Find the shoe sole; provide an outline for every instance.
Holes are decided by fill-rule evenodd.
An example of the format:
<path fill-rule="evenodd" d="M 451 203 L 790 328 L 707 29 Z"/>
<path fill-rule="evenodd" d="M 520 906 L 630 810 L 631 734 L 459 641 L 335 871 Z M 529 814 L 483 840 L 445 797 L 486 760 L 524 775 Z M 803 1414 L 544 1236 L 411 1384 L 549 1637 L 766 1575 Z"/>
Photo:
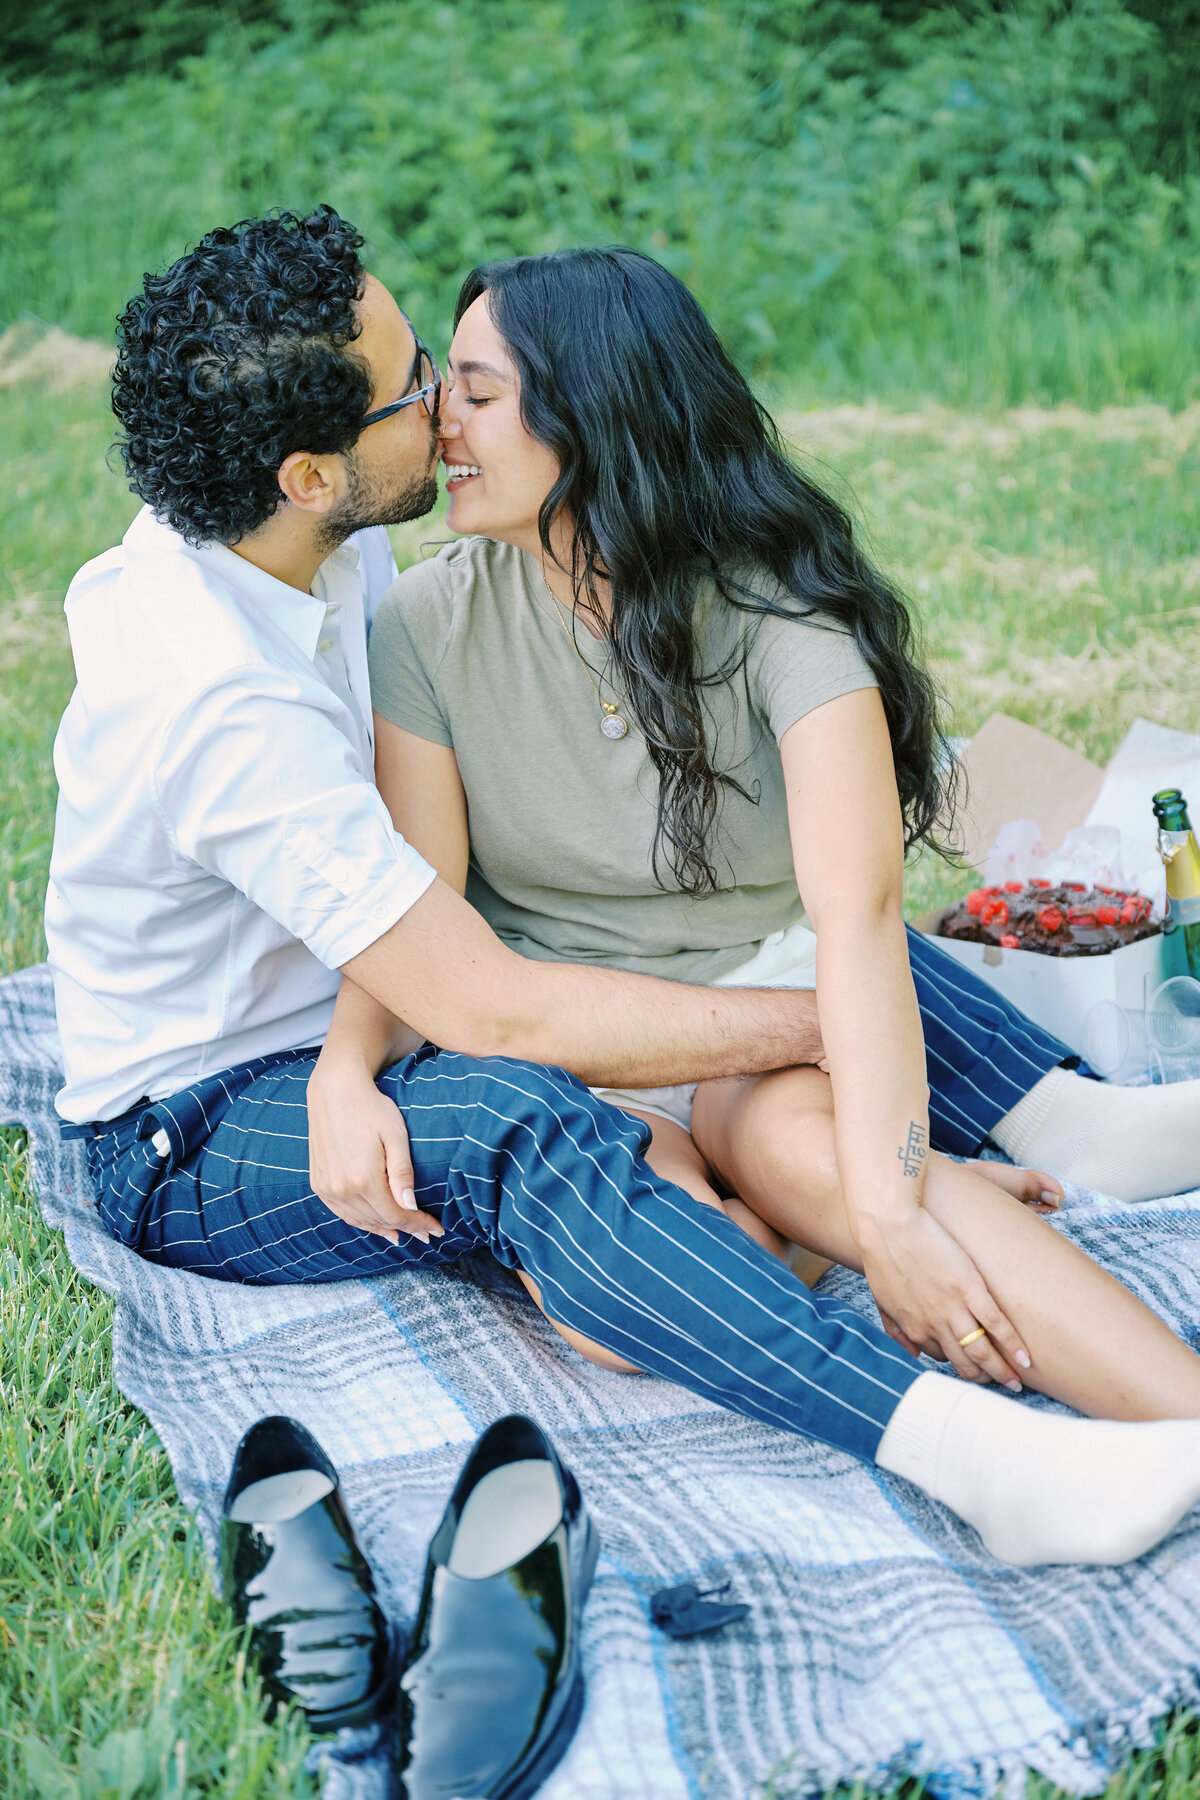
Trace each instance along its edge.
<path fill-rule="evenodd" d="M 538 1748 L 530 1762 L 516 1770 L 505 1785 L 492 1790 L 486 1800 L 529 1800 L 539 1789 L 564 1755 L 578 1727 L 585 1698 L 585 1686 L 581 1668 L 577 1666 L 566 1703 L 557 1725 L 548 1739 Z M 600 1548 L 599 1534 L 589 1516 L 588 1530 L 580 1576 L 577 1614 L 581 1612 L 592 1582 Z M 579 1645 L 575 1642 L 574 1655 L 577 1663 Z"/>

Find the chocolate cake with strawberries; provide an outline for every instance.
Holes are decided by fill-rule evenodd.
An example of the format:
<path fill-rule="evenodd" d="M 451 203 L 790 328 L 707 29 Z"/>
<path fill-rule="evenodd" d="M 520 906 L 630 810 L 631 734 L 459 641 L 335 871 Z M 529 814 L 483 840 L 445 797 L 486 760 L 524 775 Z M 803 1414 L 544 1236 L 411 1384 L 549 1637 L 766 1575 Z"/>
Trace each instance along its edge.
<path fill-rule="evenodd" d="M 940 936 L 1057 956 L 1098 956 L 1160 932 L 1161 924 L 1151 918 L 1151 901 L 1143 895 L 1105 888 L 1090 888 L 1081 883 L 1053 884 L 1045 879 L 978 888 L 945 913 L 937 929 Z"/>

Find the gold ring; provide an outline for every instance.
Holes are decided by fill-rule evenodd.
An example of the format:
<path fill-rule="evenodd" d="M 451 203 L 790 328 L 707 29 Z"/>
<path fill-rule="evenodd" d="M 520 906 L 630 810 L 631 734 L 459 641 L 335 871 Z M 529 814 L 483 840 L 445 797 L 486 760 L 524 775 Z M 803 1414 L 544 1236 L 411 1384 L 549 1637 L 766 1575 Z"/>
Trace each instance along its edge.
<path fill-rule="evenodd" d="M 987 1335 L 986 1328 L 980 1326 L 958 1340 L 960 1347 L 965 1349 Z"/>

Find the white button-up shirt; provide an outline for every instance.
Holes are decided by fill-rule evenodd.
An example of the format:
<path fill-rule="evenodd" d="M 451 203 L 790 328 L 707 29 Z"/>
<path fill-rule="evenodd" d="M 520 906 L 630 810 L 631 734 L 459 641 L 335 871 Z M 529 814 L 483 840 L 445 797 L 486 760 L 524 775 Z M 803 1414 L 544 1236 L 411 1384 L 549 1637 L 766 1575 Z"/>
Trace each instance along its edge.
<path fill-rule="evenodd" d="M 428 888 L 435 872 L 394 830 L 375 786 L 366 641 L 367 619 L 396 569 L 382 528 L 358 534 L 323 563 L 309 596 L 275 579 L 220 544 L 194 548 L 144 508 L 118 547 L 83 567 L 65 599 L 78 683 L 59 728 L 53 757 L 60 790 L 46 908 L 46 927 L 67 1080 L 57 1102 L 61 1116 L 75 1122 L 113 1118 L 142 1097 L 163 1098 L 206 1074 L 279 1050 L 320 1043 L 327 1029 L 339 983 L 338 968 L 385 933 Z"/>

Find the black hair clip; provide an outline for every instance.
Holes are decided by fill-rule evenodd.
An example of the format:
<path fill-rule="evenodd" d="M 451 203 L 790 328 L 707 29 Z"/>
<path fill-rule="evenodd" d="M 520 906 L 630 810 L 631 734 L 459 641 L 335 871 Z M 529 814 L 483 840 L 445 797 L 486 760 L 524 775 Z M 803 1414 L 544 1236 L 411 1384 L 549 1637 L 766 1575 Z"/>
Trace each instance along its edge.
<path fill-rule="evenodd" d="M 725 1594 L 732 1583 L 728 1581 L 713 1590 L 699 1590 L 693 1582 L 657 1591 L 649 1599 L 652 1622 L 673 1638 L 680 1639 L 718 1630 L 747 1616 L 751 1610 L 748 1605 L 737 1603 L 712 1603 L 708 1596 Z"/>

